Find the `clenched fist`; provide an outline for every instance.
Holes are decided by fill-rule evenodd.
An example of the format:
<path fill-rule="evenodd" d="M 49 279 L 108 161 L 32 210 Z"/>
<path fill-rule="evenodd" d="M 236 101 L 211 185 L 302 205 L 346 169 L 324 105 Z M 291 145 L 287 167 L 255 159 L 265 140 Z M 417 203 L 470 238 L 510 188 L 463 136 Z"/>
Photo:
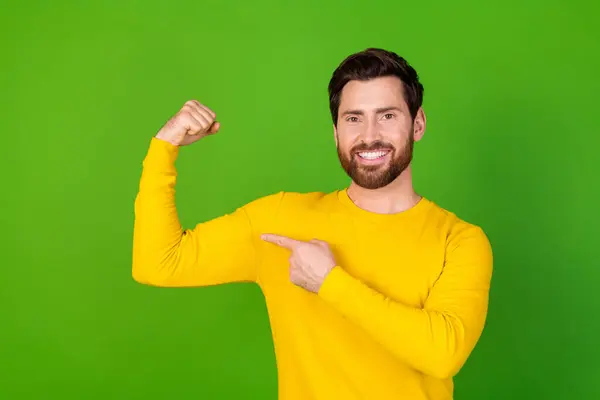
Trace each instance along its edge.
<path fill-rule="evenodd" d="M 220 125 L 216 120 L 216 116 L 214 112 L 194 99 L 186 102 L 182 109 L 169 120 L 160 130 L 156 135 L 157 139 L 166 141 L 176 146 L 183 146 L 191 144 L 208 135 L 216 133 L 219 129 Z"/>

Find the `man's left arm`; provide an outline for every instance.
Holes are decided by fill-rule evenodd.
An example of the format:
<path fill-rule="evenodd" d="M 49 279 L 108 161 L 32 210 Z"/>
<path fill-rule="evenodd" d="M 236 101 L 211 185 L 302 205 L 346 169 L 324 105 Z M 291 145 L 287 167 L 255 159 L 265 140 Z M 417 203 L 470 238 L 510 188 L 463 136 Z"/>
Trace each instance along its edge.
<path fill-rule="evenodd" d="M 290 259 L 290 276 L 293 283 L 319 295 L 345 317 L 359 326 L 405 363 L 427 375 L 443 379 L 456 375 L 474 348 L 483 330 L 486 319 L 493 262 L 492 250 L 488 238 L 479 227 L 465 224 L 450 235 L 446 248 L 445 262 L 441 274 L 433 286 L 423 307 L 417 308 L 391 299 L 378 292 L 345 271 L 342 266 L 337 265 L 327 243 L 317 240 L 305 242 L 278 235 L 268 234 L 262 236 L 264 240 L 288 249 L 293 253 Z"/>
<path fill-rule="evenodd" d="M 445 264 L 439 277 L 422 308 L 416 308 L 393 300 L 374 290 L 337 266 L 328 274 L 318 292 L 321 297 L 347 318 L 361 327 L 398 357 L 416 369 L 428 375 L 443 379 L 456 375 L 474 348 L 483 330 L 487 315 L 490 284 L 493 266 L 492 251 L 487 237 L 479 227 L 470 226 L 450 239 L 447 248 Z"/>

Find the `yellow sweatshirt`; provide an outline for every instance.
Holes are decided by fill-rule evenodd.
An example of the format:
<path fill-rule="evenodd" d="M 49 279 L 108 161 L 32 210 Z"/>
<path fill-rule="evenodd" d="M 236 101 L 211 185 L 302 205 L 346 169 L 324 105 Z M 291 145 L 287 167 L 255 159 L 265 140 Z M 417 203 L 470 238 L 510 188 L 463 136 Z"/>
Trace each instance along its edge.
<path fill-rule="evenodd" d="M 488 239 L 481 229 L 464 221 L 425 198 L 408 211 L 390 215 L 377 214 L 360 209 L 349 198 L 345 190 L 328 193 L 276 193 L 256 200 L 228 214 L 187 229 L 181 227 L 175 205 L 176 159 L 180 149 L 153 137 L 143 164 L 143 171 L 136 201 L 133 249 L 133 278 L 139 283 L 164 287 L 195 287 L 245 281 L 258 283 L 265 296 L 274 342 L 278 372 L 279 398 L 283 400 L 425 399 L 436 400 L 453 398 L 453 378 L 465 362 L 481 335 L 486 318 L 492 269 L 492 252 Z M 320 239 L 329 243 L 338 264 L 327 277 L 317 295 L 292 284 L 289 279 L 289 251 L 261 240 L 261 233 L 274 233 L 300 240 Z"/>

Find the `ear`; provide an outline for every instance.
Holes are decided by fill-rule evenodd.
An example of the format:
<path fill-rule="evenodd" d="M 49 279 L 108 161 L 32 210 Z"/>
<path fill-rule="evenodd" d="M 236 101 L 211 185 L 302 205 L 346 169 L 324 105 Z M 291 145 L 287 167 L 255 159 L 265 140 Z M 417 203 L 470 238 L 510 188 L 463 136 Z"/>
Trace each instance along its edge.
<path fill-rule="evenodd" d="M 337 128 L 334 123 L 333 128 L 334 134 L 334 138 L 336 146 L 337 148 L 339 144 L 338 141 Z"/>
<path fill-rule="evenodd" d="M 425 132 L 426 128 L 426 117 L 425 113 L 422 108 L 419 108 L 414 120 L 414 140 L 417 141 L 421 140 Z"/>

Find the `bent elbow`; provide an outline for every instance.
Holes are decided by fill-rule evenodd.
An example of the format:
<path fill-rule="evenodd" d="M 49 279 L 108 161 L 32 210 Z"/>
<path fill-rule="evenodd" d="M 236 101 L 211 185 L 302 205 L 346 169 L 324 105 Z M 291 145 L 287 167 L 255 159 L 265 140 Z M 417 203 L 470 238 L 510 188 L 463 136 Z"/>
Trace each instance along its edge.
<path fill-rule="evenodd" d="M 153 274 L 147 274 L 141 273 L 134 269 L 132 272 L 132 277 L 134 281 L 140 284 L 148 286 L 159 287 L 169 287 L 168 281 L 164 278 L 156 274 L 152 275 Z"/>
<path fill-rule="evenodd" d="M 436 356 L 432 357 L 429 362 L 428 375 L 440 380 L 446 380 L 451 379 L 458 374 L 466 362 L 471 352 L 472 347 L 467 345 L 462 339 L 459 343 L 439 351 Z"/>
<path fill-rule="evenodd" d="M 434 378 L 441 380 L 446 380 L 451 379 L 456 376 L 464 364 L 464 362 L 455 355 L 449 355 L 438 360 L 431 365 L 428 374 Z"/>
<path fill-rule="evenodd" d="M 133 269 L 132 267 L 132 277 L 134 281 L 140 284 L 147 285 L 151 285 L 150 281 L 145 274 L 141 273 L 139 269 L 134 267 Z"/>
<path fill-rule="evenodd" d="M 454 378 L 458 374 L 465 364 L 471 353 L 480 334 L 474 335 L 472 331 L 465 327 L 461 320 L 448 317 L 447 320 L 446 340 L 439 342 L 439 346 L 433 346 L 438 349 L 434 354 L 430 353 L 430 357 L 428 361 L 428 369 L 425 373 L 439 380 L 446 380 Z"/>
<path fill-rule="evenodd" d="M 153 286 L 161 286 L 161 282 L 164 278 L 164 273 L 167 268 L 164 257 L 161 258 L 158 253 L 148 251 L 149 247 L 145 247 L 134 246 L 131 268 L 132 279 L 139 284 Z"/>
<path fill-rule="evenodd" d="M 160 266 L 152 267 L 147 263 L 143 264 L 139 262 L 134 262 L 132 266 L 132 271 L 131 271 L 133 280 L 138 283 L 143 285 L 154 286 L 164 286 L 164 280 L 158 272 L 161 270 Z"/>
<path fill-rule="evenodd" d="M 132 277 L 135 282 L 144 285 L 158 287 L 167 287 L 182 286 L 186 279 L 181 277 L 181 271 L 180 264 L 166 261 L 160 262 L 153 262 L 148 259 L 145 263 L 140 260 L 132 264 Z"/>

